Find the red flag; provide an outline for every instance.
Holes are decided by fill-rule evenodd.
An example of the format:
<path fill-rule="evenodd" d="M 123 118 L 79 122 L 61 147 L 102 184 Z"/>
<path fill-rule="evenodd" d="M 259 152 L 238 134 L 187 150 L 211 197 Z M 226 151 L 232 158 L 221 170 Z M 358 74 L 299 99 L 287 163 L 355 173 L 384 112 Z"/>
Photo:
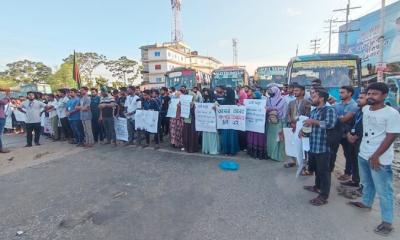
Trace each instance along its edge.
<path fill-rule="evenodd" d="M 74 50 L 73 68 L 73 78 L 76 82 L 79 90 L 81 84 L 81 80 L 80 76 L 79 69 L 78 65 L 76 61 L 76 55 Z"/>

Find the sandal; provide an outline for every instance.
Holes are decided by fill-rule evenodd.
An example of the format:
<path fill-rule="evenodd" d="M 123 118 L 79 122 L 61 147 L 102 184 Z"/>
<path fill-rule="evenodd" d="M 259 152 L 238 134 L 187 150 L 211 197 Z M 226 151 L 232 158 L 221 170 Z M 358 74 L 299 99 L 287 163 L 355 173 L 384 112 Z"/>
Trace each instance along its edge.
<path fill-rule="evenodd" d="M 314 173 L 309 171 L 305 169 L 304 168 L 300 175 L 303 176 L 313 176 L 314 174 Z"/>
<path fill-rule="evenodd" d="M 285 163 L 284 166 L 286 168 L 291 168 L 296 166 L 296 163 L 291 162 L 289 163 Z"/>
<path fill-rule="evenodd" d="M 319 196 L 315 198 L 311 200 L 310 199 L 310 204 L 314 205 L 315 206 L 321 206 L 327 204 L 328 202 L 327 200 L 320 196 Z"/>
<path fill-rule="evenodd" d="M 304 186 L 303 189 L 304 189 L 311 192 L 318 193 L 320 192 L 319 189 L 318 189 L 314 186 Z"/>
<path fill-rule="evenodd" d="M 374 230 L 375 233 L 381 236 L 387 237 L 393 230 L 393 228 L 390 224 L 383 222 L 381 224 L 377 226 Z"/>
<path fill-rule="evenodd" d="M 349 203 L 348 201 L 348 205 L 352 206 L 353 207 L 364 210 L 371 210 L 371 207 L 369 207 L 365 205 L 361 202 L 350 201 Z"/>

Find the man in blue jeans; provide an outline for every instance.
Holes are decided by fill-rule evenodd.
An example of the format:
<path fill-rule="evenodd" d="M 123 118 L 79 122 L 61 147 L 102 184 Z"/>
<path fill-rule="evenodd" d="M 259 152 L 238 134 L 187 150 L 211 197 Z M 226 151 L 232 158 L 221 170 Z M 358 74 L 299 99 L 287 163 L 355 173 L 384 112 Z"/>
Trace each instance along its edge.
<path fill-rule="evenodd" d="M 7 105 L 10 101 L 9 97 L 10 93 L 11 92 L 6 92 L 6 97 L 1 99 L 0 100 L 0 153 L 7 153 L 10 151 L 5 149 L 4 150 L 2 139 L 3 134 L 6 120 L 6 112 L 5 105 Z"/>
<path fill-rule="evenodd" d="M 388 93 L 388 88 L 386 84 L 382 83 L 373 83 L 367 87 L 367 101 L 368 105 L 363 108 L 363 137 L 361 142 L 358 160 L 361 183 L 363 186 L 363 194 L 361 202 L 348 202 L 352 206 L 361 209 L 370 210 L 373 204 L 376 192 L 378 193 L 381 212 L 382 223 L 375 228 L 374 232 L 380 235 L 387 236 L 392 232 L 393 212 L 393 175 L 391 166 L 394 158 L 393 142 L 400 132 L 400 114 L 392 107 L 385 105 L 384 101 Z"/>
<path fill-rule="evenodd" d="M 84 145 L 83 140 L 84 142 L 84 137 L 82 124 L 81 122 L 79 104 L 80 100 L 78 96 L 77 95 L 77 90 L 75 89 L 71 89 L 70 92 L 70 98 L 67 103 L 67 113 L 69 122 L 72 129 L 75 140 L 75 142 L 77 145 L 77 147 L 83 147 Z"/>

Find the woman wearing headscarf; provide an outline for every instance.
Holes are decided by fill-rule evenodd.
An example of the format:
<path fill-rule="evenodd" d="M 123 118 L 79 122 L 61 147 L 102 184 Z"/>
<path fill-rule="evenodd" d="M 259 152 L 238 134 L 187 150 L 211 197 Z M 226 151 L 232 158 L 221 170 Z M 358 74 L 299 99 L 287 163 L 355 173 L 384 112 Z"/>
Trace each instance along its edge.
<path fill-rule="evenodd" d="M 181 114 L 180 107 L 178 103 L 176 115 L 173 119 L 173 117 L 170 118 L 170 141 L 173 147 L 176 148 L 183 148 L 183 136 L 182 138 L 183 132 L 183 124 L 184 126 L 183 120 L 180 116 Z M 179 99 L 181 94 L 183 94 L 179 91 L 176 91 L 176 93 L 170 97 L 173 99 L 175 98 Z"/>
<path fill-rule="evenodd" d="M 283 132 L 283 127 L 286 126 L 287 104 L 281 95 L 280 89 L 276 86 L 271 86 L 268 90 L 269 99 L 267 100 L 267 104 L 268 122 L 266 130 L 266 150 L 268 158 L 277 161 L 283 161 L 285 157 L 284 147 Z"/>
<path fill-rule="evenodd" d="M 229 129 L 220 129 L 219 131 L 220 135 L 221 153 L 228 155 L 234 155 L 239 151 L 238 132 L 237 130 Z M 235 95 L 235 91 L 233 89 L 229 88 L 226 91 L 226 95 L 222 100 L 221 96 L 217 96 L 217 100 L 221 105 L 236 105 Z M 220 100 L 221 101 L 218 101 L 219 98 Z M 218 95 L 220 95 L 219 92 Z"/>
<path fill-rule="evenodd" d="M 190 91 L 185 93 L 185 95 L 190 95 L 192 96 L 192 100 L 190 108 L 190 113 L 188 118 L 183 118 L 184 125 L 183 126 L 183 142 L 184 150 L 189 153 L 193 153 L 198 151 L 199 139 L 198 133 L 196 132 L 195 125 L 194 103 L 199 102 L 200 98 L 199 98 L 198 94 L 192 91 Z"/>
<path fill-rule="evenodd" d="M 207 154 L 215 155 L 219 153 L 220 148 L 219 137 L 217 132 L 207 132 L 203 131 L 202 134 L 202 153 Z M 214 103 L 216 107 L 215 100 L 216 102 L 216 100 L 212 91 L 208 89 L 204 89 L 203 92 L 203 102 L 206 103 Z"/>
<path fill-rule="evenodd" d="M 265 146 L 266 137 L 265 133 L 261 133 L 248 131 L 246 132 L 247 146 L 247 153 L 252 157 L 258 159 L 266 159 L 266 155 Z M 262 96 L 261 92 L 257 91 L 256 91 L 251 98 L 256 99 L 260 99 L 263 97 Z"/>

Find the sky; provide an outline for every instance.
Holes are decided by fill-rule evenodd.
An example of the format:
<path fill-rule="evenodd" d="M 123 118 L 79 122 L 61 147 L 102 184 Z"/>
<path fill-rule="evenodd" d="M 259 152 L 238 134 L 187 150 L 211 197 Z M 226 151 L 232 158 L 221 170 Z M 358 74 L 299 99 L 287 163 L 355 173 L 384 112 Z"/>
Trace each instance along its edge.
<path fill-rule="evenodd" d="M 53 68 L 59 66 L 63 59 L 75 50 L 81 52 L 93 51 L 105 55 L 110 59 L 115 59 L 121 56 L 127 56 L 140 61 L 140 46 L 170 41 L 171 33 L 172 14 L 169 0 L 114 0 L 110 1 L 80 0 L 19 0 L 3 1 L 1 3 L 0 26 L 0 70 L 4 70 L 7 63 L 18 60 L 27 59 L 42 62 Z M 338 8 L 345 8 L 348 0 L 182 0 L 182 26 L 184 42 L 201 54 L 213 56 L 227 65 L 232 65 L 232 38 L 238 38 L 238 59 L 240 65 L 245 65 L 251 74 L 256 67 L 273 64 L 286 65 L 290 58 L 295 55 L 297 44 L 299 48 L 299 54 L 311 54 L 310 39 L 321 38 L 321 52 L 328 52 L 328 35 L 325 20 L 332 18 L 344 19 L 346 13 L 331 11 Z M 352 10 L 349 18 L 354 19 L 380 8 L 381 0 L 351 0 L 351 6 L 362 6 L 362 8 Z M 333 34 L 332 49 L 337 50 L 338 35 Z M 396 0 L 386 0 L 388 5 Z"/>

